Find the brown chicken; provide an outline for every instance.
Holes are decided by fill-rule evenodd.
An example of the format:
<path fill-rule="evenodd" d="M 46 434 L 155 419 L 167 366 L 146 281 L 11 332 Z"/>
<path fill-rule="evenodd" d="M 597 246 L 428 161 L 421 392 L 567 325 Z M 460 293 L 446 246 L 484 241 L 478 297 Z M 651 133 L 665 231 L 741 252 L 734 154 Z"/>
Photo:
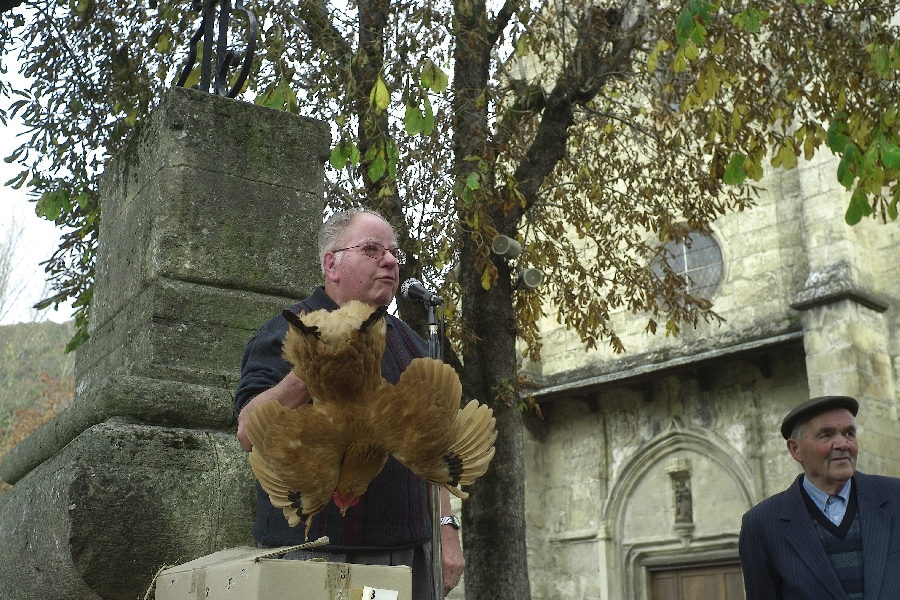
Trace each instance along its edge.
<path fill-rule="evenodd" d="M 494 453 L 493 443 L 497 434 L 491 409 L 473 400 L 460 410 L 461 383 L 451 366 L 430 358 L 415 358 L 394 387 L 380 376 L 385 340 L 384 307 L 374 310 L 364 304 L 352 302 L 335 311 L 286 316 L 292 325 L 284 343 L 284 354 L 310 389 L 314 401 L 291 411 L 274 401 L 261 404 L 250 415 L 246 431 L 254 447 L 249 456 L 252 469 L 274 505 L 282 509 L 290 526 L 305 522 L 308 531 L 311 518 L 333 500 L 342 513 L 359 500 L 391 454 L 424 480 L 445 487 L 460 499 L 469 496 L 457 486 L 468 485 L 485 472 Z"/>

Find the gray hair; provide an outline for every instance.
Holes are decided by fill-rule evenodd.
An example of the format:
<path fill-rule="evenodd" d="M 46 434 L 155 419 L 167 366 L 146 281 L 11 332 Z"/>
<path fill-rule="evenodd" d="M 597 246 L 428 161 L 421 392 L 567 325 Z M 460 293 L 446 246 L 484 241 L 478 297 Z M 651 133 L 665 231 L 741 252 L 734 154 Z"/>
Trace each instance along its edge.
<path fill-rule="evenodd" d="M 343 247 L 348 243 L 344 236 L 353 219 L 358 215 L 363 214 L 369 214 L 377 217 L 387 223 L 387 219 L 376 211 L 364 208 L 352 208 L 336 212 L 326 220 L 319 231 L 318 244 L 320 265 L 324 273 L 324 258 L 325 254 L 332 251 L 336 248 Z M 339 263 L 340 257 L 337 258 Z"/>

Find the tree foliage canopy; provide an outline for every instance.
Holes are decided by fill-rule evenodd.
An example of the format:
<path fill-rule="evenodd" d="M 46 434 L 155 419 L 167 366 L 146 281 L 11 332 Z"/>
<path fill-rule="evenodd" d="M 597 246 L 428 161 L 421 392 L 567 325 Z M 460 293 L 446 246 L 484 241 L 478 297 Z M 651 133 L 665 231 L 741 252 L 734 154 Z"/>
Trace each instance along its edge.
<path fill-rule="evenodd" d="M 846 217 L 851 224 L 870 214 L 896 219 L 900 165 L 896 86 L 900 63 L 894 3 L 830 0 L 596 4 L 513 0 L 494 6 L 472 0 L 413 2 L 364 1 L 337 7 L 307 1 L 294 4 L 260 1 L 251 6 L 265 29 L 246 98 L 274 107 L 313 115 L 335 124 L 336 141 L 331 159 L 334 204 L 363 199 L 395 217 L 427 277 L 438 282 L 460 255 L 460 239 L 468 235 L 478 243 L 473 266 L 481 286 L 490 287 L 499 275 L 487 248 L 497 232 L 512 231 L 526 244 L 520 263 L 540 267 L 548 276 L 542 297 L 554 299 L 566 324 L 580 331 L 588 346 L 603 338 L 618 342 L 605 317 L 619 306 L 662 315 L 668 323 L 702 316 L 707 306 L 679 294 L 678 277 L 656 278 L 647 267 L 659 246 L 646 233 L 677 239 L 728 209 L 747 207 L 752 183 L 760 179 L 766 162 L 789 169 L 824 145 L 842 157 L 837 177 L 853 193 Z M 133 5 L 75 0 L 52 2 L 31 1 L 5 16 L 0 36 L 5 57 L 15 52 L 29 89 L 0 88 L 8 100 L 0 116 L 20 118 L 31 132 L 7 160 L 22 164 L 22 173 L 7 184 L 27 187 L 37 199 L 36 213 L 66 229 L 47 269 L 58 293 L 48 303 L 75 297 L 82 327 L 89 302 L 99 219 L 96 182 L 104 163 L 175 78 L 198 18 L 185 3 L 159 1 Z M 517 298 L 518 332 L 537 350 L 532 324 L 542 310 L 535 293 Z M 484 121 L 466 132 L 468 113 Z M 447 227 L 447 214 L 460 217 L 455 227 Z M 451 276 L 448 293 L 459 293 Z"/>
<path fill-rule="evenodd" d="M 522 339 L 534 359 L 539 357 L 538 321 L 549 307 L 591 347 L 603 339 L 623 350 L 609 321 L 610 311 L 627 309 L 646 318 L 649 331 L 715 316 L 708 302 L 690 295 L 682 279 L 659 260 L 663 240 L 684 240 L 690 230 L 705 230 L 719 214 L 748 207 L 766 166 L 788 168 L 826 148 L 842 157 L 836 175 L 852 195 L 845 219 L 852 224 L 869 215 L 895 220 L 900 192 L 900 142 L 897 105 L 900 64 L 896 3 L 867 0 L 650 0 L 639 2 L 564 0 L 351 0 L 346 3 L 256 1 L 250 4 L 265 32 L 243 99 L 327 120 L 334 130 L 328 197 L 331 207 L 362 203 L 387 215 L 412 261 L 403 271 L 438 286 L 460 311 L 451 321 L 469 395 L 514 408 L 518 388 L 516 339 Z M 26 1 L 29 18 L 6 14 L 0 33 L 4 57 L 15 52 L 31 86 L 26 90 L 1 89 L 10 101 L 0 116 L 22 118 L 32 133 L 9 159 L 24 166 L 11 185 L 28 187 L 36 196 L 38 213 L 66 229 L 60 248 L 47 267 L 61 297 L 76 296 L 81 329 L 90 295 L 100 210 L 96 189 L 101 167 L 175 79 L 196 21 L 187 4 L 161 0 L 125 5 L 90 0 Z M 522 491 L 511 476 L 494 482 L 514 506 L 474 499 L 474 518 L 488 543 L 490 517 L 509 511 L 520 525 Z M 527 589 L 469 572 L 466 581 L 475 597 L 527 597 Z M 479 556 L 477 538 L 466 551 L 518 573 L 525 554 L 523 537 L 508 551 Z M 490 253 L 491 242 L 499 233 L 520 240 L 524 252 L 511 262 Z M 545 271 L 545 283 L 538 291 L 516 291 L 515 272 L 528 265 Z M 498 459 L 521 464 L 521 440 L 512 435 L 499 440 Z M 515 408 L 501 425 L 515 429 Z M 415 317 L 414 308 L 401 301 L 401 312 Z M 242 37 L 239 22 L 231 38 Z"/>

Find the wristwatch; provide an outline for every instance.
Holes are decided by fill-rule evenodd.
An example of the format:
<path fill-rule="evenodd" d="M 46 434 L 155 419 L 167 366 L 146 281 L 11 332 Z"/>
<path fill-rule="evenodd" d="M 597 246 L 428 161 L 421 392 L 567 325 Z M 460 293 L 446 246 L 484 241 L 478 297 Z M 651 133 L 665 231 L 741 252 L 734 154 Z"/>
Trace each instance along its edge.
<path fill-rule="evenodd" d="M 440 524 L 442 526 L 446 525 L 450 525 L 454 528 L 459 530 L 461 526 L 459 519 L 454 515 L 445 516 L 441 517 Z"/>

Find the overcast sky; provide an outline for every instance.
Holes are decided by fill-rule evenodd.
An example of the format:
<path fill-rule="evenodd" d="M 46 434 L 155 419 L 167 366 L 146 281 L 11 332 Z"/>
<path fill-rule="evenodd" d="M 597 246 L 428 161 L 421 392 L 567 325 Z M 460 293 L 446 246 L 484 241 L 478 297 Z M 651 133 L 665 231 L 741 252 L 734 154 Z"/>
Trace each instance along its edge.
<path fill-rule="evenodd" d="M 37 320 L 67 321 L 71 318 L 72 310 L 70 305 L 60 305 L 58 312 L 50 309 L 37 314 L 30 308 L 44 296 L 46 275 L 40 263 L 51 256 L 59 241 L 60 231 L 51 223 L 36 216 L 33 202 L 29 202 L 24 189 L 17 190 L 1 185 L 22 171 L 22 166 L 0 161 L 0 232 L 0 240 L 5 240 L 7 231 L 14 221 L 24 230 L 15 253 L 12 289 L 23 289 L 11 306 L 0 315 L 0 325 Z M 7 127 L 0 126 L 0 158 L 6 158 L 23 141 L 16 135 L 25 130 L 20 122 L 10 120 Z M 16 85 L 22 85 L 21 80 L 11 64 L 9 71 L 4 77 Z M 7 106 L 10 99 L 1 99 Z"/>

